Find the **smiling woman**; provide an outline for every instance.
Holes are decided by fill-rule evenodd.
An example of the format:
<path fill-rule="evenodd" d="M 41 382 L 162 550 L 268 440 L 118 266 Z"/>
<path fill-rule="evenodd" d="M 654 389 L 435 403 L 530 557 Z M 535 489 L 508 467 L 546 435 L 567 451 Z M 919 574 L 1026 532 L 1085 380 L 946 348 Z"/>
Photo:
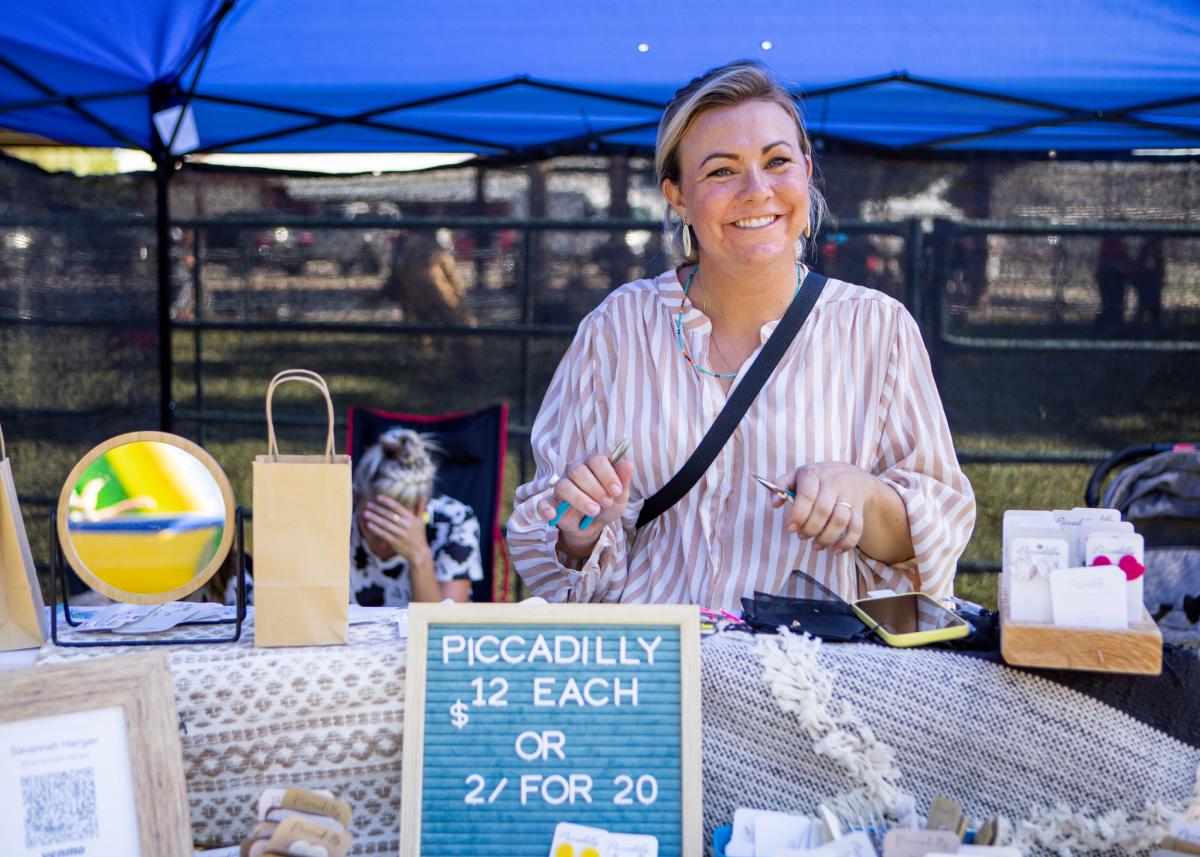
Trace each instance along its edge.
<path fill-rule="evenodd" d="M 919 331 L 903 306 L 882 294 L 810 272 L 803 263 L 805 240 L 817 226 L 825 202 L 812 184 L 813 152 L 792 96 L 759 63 L 739 62 L 710 71 L 678 91 L 660 121 L 655 164 L 668 207 L 665 229 L 686 263 L 657 277 L 623 285 L 583 321 L 549 388 L 531 435 L 538 468 L 534 481 L 519 488 L 507 535 L 515 565 L 532 591 L 551 600 L 685 602 L 729 609 L 756 591 L 791 594 L 796 569 L 850 599 L 880 588 L 950 595 L 956 565 L 974 527 L 975 499 L 958 463 Z M 682 493 L 662 492 L 685 463 L 703 471 Z M 711 427 L 732 422 L 737 431 L 707 438 L 711 456 L 689 458 Z M 619 464 L 602 454 L 625 437 L 633 444 Z M 776 487 L 764 491 L 754 475 L 768 476 Z"/>
<path fill-rule="evenodd" d="M 690 263 L 699 259 L 693 230 L 710 226 L 708 219 L 692 224 L 682 194 L 683 159 L 689 154 L 699 162 L 688 164 L 690 174 L 709 180 L 696 188 L 702 193 L 691 202 L 708 207 L 723 204 L 740 228 L 791 227 L 785 231 L 793 234 L 795 258 L 803 258 L 806 239 L 819 224 L 825 210 L 825 201 L 819 190 L 811 185 L 812 148 L 792 96 L 772 79 L 763 68 L 749 63 L 735 63 L 697 79 L 679 92 L 666 111 L 660 125 L 656 147 L 656 169 L 669 205 L 664 215 L 665 231 Z M 754 181 L 767 181 L 781 196 L 772 202 L 773 209 L 787 207 L 791 222 L 780 222 L 780 210 L 738 210 L 736 175 L 740 172 Z M 747 223 L 745 218 L 757 216 L 757 222 Z"/>

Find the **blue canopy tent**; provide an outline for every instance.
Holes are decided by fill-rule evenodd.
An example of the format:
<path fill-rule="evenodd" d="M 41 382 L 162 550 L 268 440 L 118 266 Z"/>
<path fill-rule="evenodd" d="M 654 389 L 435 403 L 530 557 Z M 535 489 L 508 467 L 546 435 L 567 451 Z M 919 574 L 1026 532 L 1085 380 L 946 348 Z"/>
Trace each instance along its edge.
<path fill-rule="evenodd" d="M 460 151 L 533 157 L 604 143 L 650 147 L 658 112 L 675 88 L 705 68 L 739 57 L 759 57 L 797 87 L 816 137 L 889 149 L 1120 152 L 1135 148 L 1200 146 L 1200 15 L 1190 1 L 1012 0 L 997 4 L 857 1 L 826 8 L 774 1 L 745 9 L 677 0 L 650 3 L 612 2 L 398 3 L 379 0 L 119 0 L 100 4 L 61 0 L 27 3 L 6 0 L 0 43 L 0 126 L 79 145 L 162 148 L 149 120 L 151 111 L 186 100 L 194 109 L 201 151 Z"/>
<path fill-rule="evenodd" d="M 770 0 L 747 8 L 669 0 L 652 3 L 510 0 L 506 2 L 408 3 L 357 0 L 111 0 L 105 3 L 4 1 L 4 26 L 0 36 L 0 126 L 76 145 L 133 147 L 152 153 L 159 164 L 158 218 L 161 237 L 169 224 L 166 185 L 178 157 L 191 151 L 264 152 L 463 151 L 501 159 L 534 159 L 567 152 L 644 150 L 652 146 L 659 110 L 677 86 L 709 67 L 740 57 L 761 58 L 797 89 L 813 136 L 819 141 L 897 152 L 1113 155 L 1140 148 L 1200 148 L 1200 15 L 1183 0 L 1013 0 L 992 4 L 915 0 L 900 4 L 859 0 L 823 7 Z M 160 239 L 160 356 L 163 362 L 163 423 L 170 423 L 167 242 Z M 184 106 L 159 136 L 151 116 L 171 106 Z M 190 114 L 195 123 L 194 139 L 180 119 Z"/>

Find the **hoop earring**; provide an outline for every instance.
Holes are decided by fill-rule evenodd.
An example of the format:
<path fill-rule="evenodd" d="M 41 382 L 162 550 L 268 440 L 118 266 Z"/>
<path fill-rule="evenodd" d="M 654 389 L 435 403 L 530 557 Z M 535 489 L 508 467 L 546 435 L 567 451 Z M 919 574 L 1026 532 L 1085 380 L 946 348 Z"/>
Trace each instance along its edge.
<path fill-rule="evenodd" d="M 806 240 L 810 237 L 811 233 L 811 225 L 806 224 L 803 231 L 803 236 Z"/>
<path fill-rule="evenodd" d="M 691 229 L 688 222 L 684 219 L 682 227 L 682 245 L 685 257 L 689 259 L 692 255 L 692 244 Z"/>

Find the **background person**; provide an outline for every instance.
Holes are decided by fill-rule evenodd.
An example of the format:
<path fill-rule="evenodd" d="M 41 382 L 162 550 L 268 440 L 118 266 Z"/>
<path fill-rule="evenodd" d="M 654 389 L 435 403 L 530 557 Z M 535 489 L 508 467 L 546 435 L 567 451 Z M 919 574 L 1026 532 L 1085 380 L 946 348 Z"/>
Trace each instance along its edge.
<path fill-rule="evenodd" d="M 730 609 L 755 591 L 786 592 L 792 569 L 800 569 L 847 598 L 885 587 L 947 595 L 974 522 L 975 498 L 958 464 L 919 330 L 902 305 L 881 293 L 833 280 L 729 441 L 697 484 L 673 507 L 635 533 L 639 509 L 687 460 L 800 288 L 804 240 L 816 227 L 823 200 L 810 184 L 813 152 L 792 98 L 760 64 L 743 61 L 713 70 L 677 92 L 660 122 L 655 163 L 668 207 L 667 233 L 688 264 L 620 287 L 585 318 L 551 382 L 531 434 L 537 470 L 534 480 L 518 489 L 507 531 L 513 562 L 532 593 L 554 600 L 694 603 Z M 785 509 L 751 478 L 755 472 L 797 492 Z M 614 468 L 604 454 L 627 436 L 633 448 Z M 562 500 L 571 505 L 555 527 L 549 524 Z M 597 516 L 591 527 L 579 527 L 583 514 Z"/>
<path fill-rule="evenodd" d="M 1135 264 L 1129 257 L 1123 237 L 1109 235 L 1101 240 L 1097 260 L 1096 279 L 1100 302 L 1100 309 L 1094 324 L 1103 332 L 1112 332 L 1123 323 L 1125 291 L 1134 274 Z"/>
<path fill-rule="evenodd" d="M 469 601 L 472 581 L 483 580 L 479 523 L 470 507 L 445 495 L 433 495 L 436 468 L 430 455 L 430 444 L 413 430 L 392 427 L 361 455 L 354 474 L 354 517 L 351 530 L 351 590 L 353 599 L 363 606 L 405 606 L 412 601 L 438 602 L 447 598 L 461 602 Z"/>
<path fill-rule="evenodd" d="M 467 305 L 465 284 L 459 273 L 453 253 L 452 236 L 447 228 L 432 232 L 424 230 L 401 234 L 394 242 L 389 272 L 382 289 L 383 297 L 400 305 L 406 321 L 450 324 L 474 324 L 474 318 Z"/>
<path fill-rule="evenodd" d="M 1159 328 L 1162 320 L 1162 293 L 1165 281 L 1165 272 L 1163 252 L 1163 238 L 1159 235 L 1152 235 L 1145 239 L 1135 260 L 1132 280 L 1137 298 L 1136 321 L 1153 329 Z"/>

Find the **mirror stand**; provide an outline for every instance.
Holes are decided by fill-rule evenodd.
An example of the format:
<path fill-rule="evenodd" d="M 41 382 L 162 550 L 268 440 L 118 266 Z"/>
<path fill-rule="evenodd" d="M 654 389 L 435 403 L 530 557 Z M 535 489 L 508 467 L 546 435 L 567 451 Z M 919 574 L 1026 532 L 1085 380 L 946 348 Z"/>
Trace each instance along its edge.
<path fill-rule="evenodd" d="M 72 618 L 70 604 L 70 590 L 67 574 L 67 566 L 56 524 L 56 512 L 50 512 L 51 544 L 51 570 L 52 592 L 50 618 L 52 641 L 59 647 L 88 647 L 188 645 L 237 642 L 241 636 L 247 611 L 246 570 L 244 547 L 243 509 L 238 505 L 235 515 L 235 536 L 233 550 L 237 573 L 235 618 L 183 622 L 174 627 L 214 625 L 234 625 L 232 635 L 193 638 L 156 636 L 152 638 L 77 642 L 60 639 L 58 632 L 58 588 L 62 587 L 63 618 L 70 627 L 78 627 L 82 622 Z"/>

